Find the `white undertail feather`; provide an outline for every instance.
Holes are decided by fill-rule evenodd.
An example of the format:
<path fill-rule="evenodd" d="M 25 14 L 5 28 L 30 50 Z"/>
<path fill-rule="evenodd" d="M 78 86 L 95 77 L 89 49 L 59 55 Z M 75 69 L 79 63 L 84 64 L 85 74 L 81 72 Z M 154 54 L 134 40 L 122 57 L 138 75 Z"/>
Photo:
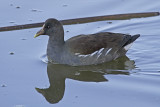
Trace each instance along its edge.
<path fill-rule="evenodd" d="M 133 43 L 131 43 L 127 45 L 123 48 L 127 51 L 130 47 L 131 47 Z"/>

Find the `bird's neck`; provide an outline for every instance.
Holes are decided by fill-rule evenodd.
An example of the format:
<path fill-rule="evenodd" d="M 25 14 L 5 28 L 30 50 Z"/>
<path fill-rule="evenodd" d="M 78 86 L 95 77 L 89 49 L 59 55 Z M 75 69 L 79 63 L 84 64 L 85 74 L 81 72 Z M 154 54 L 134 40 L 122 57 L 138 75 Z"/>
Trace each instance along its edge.
<path fill-rule="evenodd" d="M 49 44 L 59 46 L 64 45 L 64 32 L 54 32 L 53 34 L 49 36 L 49 41 L 48 42 Z"/>
<path fill-rule="evenodd" d="M 61 53 L 63 52 L 64 44 L 65 43 L 64 40 L 64 33 L 62 32 L 58 34 L 59 35 L 55 34 L 51 35 L 53 36 L 49 36 L 49 39 L 47 49 L 47 56 L 48 56 L 52 59 L 59 60 L 60 56 L 61 58 Z M 55 36 L 56 35 L 58 36 Z"/>

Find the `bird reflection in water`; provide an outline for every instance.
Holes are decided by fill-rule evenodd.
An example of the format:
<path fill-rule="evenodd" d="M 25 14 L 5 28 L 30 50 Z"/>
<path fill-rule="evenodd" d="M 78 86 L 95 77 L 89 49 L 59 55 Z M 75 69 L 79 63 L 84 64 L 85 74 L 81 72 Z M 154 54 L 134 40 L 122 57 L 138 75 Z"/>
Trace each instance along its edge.
<path fill-rule="evenodd" d="M 37 92 L 41 93 L 49 103 L 53 103 L 51 104 L 57 103 L 63 98 L 65 90 L 65 81 L 67 78 L 79 81 L 88 82 L 105 82 L 109 81 L 103 76 L 105 75 L 112 74 L 116 75 L 119 74 L 123 75 L 127 75 L 131 74 L 127 71 L 134 69 L 135 67 L 134 61 L 130 60 L 127 56 L 124 56 L 113 61 L 98 65 L 82 66 L 71 66 L 58 64 L 54 64 L 48 63 L 47 67 L 47 71 L 50 85 L 49 88 L 44 89 L 36 88 Z"/>

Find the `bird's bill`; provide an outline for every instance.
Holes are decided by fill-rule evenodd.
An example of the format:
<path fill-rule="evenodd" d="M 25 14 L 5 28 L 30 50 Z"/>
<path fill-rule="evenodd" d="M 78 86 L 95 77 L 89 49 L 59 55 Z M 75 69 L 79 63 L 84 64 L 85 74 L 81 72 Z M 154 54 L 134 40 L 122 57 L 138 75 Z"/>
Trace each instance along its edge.
<path fill-rule="evenodd" d="M 44 31 L 43 28 L 35 34 L 34 37 L 35 38 L 41 35 L 44 35 Z"/>

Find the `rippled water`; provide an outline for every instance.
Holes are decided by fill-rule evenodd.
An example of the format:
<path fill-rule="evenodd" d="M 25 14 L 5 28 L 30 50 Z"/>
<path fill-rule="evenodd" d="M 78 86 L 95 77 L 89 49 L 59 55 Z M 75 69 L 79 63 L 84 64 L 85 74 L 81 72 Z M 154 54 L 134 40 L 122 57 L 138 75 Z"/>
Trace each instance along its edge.
<path fill-rule="evenodd" d="M 40 28 L 29 29 L 16 31 L 0 32 L 0 78 L 0 107 L 48 107 L 52 106 L 59 107 L 95 107 L 99 106 L 120 107 L 159 107 L 160 103 L 160 35 L 160 16 L 155 16 L 157 17 L 141 18 L 127 20 L 105 21 L 90 23 L 64 26 L 65 32 L 65 40 L 79 34 L 84 34 L 95 33 L 104 31 L 134 34 L 141 34 L 141 37 L 137 39 L 125 57 L 123 57 L 111 62 L 97 65 L 78 67 L 74 67 L 56 64 L 47 64 L 42 61 L 46 62 L 45 55 L 48 37 L 44 36 L 34 39 L 33 38 L 34 35 Z M 31 23 L 38 22 L 42 22 L 51 17 L 59 19 L 66 19 L 93 16 L 127 13 L 143 12 L 160 11 L 160 2 L 156 0 L 94 0 L 77 1 L 71 0 L 50 0 L 46 1 L 40 0 L 30 0 L 26 1 L 22 0 L 6 0 L 1 2 L 0 11 L 1 15 L 0 22 L 0 26 L 6 26 L 10 25 Z"/>

